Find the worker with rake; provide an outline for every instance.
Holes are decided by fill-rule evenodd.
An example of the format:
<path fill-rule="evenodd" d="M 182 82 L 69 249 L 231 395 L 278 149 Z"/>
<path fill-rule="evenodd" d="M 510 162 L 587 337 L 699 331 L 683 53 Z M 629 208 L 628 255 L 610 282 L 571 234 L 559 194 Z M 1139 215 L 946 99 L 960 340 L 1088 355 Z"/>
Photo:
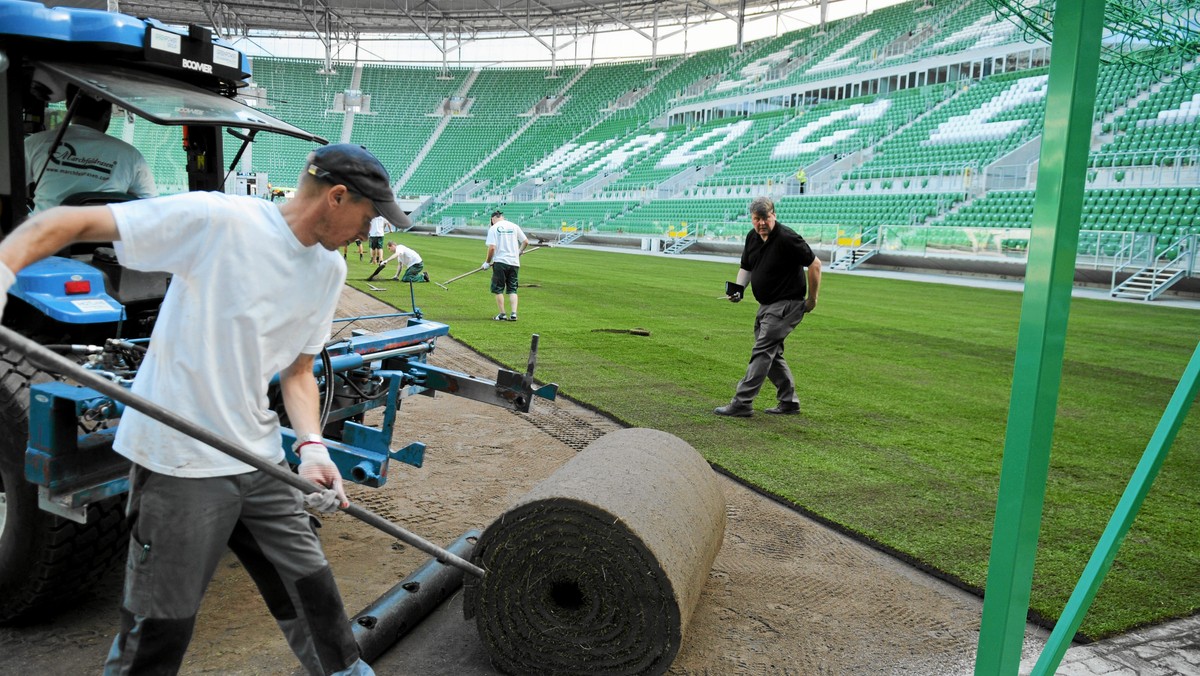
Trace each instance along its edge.
<path fill-rule="evenodd" d="M 130 269 L 172 272 L 173 276 L 133 391 L 243 445 L 267 463 L 284 464 L 279 418 L 267 407 L 269 383 L 276 374 L 300 459 L 299 475 L 328 489 L 309 495 L 129 408 L 117 429 L 113 449 L 133 461 L 127 512 L 131 533 L 119 630 L 105 664 L 105 675 L 177 673 L 189 644 L 202 596 L 226 547 L 237 555 L 257 585 L 294 653 L 310 675 L 374 674 L 360 657 L 337 586 L 305 506 L 329 512 L 348 505 L 340 476 L 322 440 L 313 359 L 325 345 L 347 270 L 336 249 L 368 233 L 370 220 L 380 214 L 396 225 L 408 220 L 395 203 L 387 170 L 364 147 L 343 144 L 321 147 L 308 156 L 295 198 L 282 205 L 247 197 L 198 192 L 104 206 L 58 207 L 33 216 L 0 244 L 0 311 L 16 272 L 76 241 L 114 241 L 120 260 Z"/>
<path fill-rule="evenodd" d="M 380 263 L 381 268 L 393 260 L 397 260 L 397 267 L 396 274 L 390 279 L 413 283 L 429 282 L 429 274 L 425 272 L 422 258 L 415 250 L 395 242 L 388 242 L 387 246 L 392 255 Z"/>
<path fill-rule="evenodd" d="M 487 253 L 481 269 L 493 268 L 490 288 L 495 297 L 499 313 L 493 318 L 498 321 L 518 321 L 518 294 L 520 263 L 520 257 L 528 245 L 528 239 L 520 226 L 505 219 L 502 211 L 496 210 L 491 215 L 491 223 L 486 236 Z M 509 300 L 510 314 L 505 314 L 505 293 Z"/>

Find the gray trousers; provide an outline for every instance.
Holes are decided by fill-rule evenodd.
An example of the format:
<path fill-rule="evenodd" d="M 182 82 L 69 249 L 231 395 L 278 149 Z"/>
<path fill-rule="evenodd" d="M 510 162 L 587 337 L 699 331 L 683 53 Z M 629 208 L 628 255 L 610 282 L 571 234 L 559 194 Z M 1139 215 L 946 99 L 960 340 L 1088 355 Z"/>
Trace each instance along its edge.
<path fill-rule="evenodd" d="M 128 513 L 131 531 L 119 630 L 105 664 L 105 675 L 177 674 L 189 643 L 202 596 L 227 546 L 235 553 L 253 579 L 295 654 L 310 675 L 374 673 L 361 661 L 339 593 L 299 491 L 260 472 L 209 478 L 178 478 L 156 473 L 134 464 L 131 474 Z"/>
<path fill-rule="evenodd" d="M 754 327 L 755 339 L 746 373 L 737 386 L 731 405 L 739 409 L 750 409 L 765 379 L 770 379 L 777 389 L 777 398 L 781 405 L 798 405 L 793 376 L 784 358 L 784 341 L 801 321 L 805 312 L 805 302 L 801 300 L 785 300 L 759 306 Z"/>

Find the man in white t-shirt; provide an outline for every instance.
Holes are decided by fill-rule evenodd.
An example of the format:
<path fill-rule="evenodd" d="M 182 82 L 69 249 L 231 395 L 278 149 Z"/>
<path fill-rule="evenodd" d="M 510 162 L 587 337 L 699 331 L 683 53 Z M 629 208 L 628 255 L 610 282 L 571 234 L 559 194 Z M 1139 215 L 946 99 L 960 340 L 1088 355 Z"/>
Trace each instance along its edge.
<path fill-rule="evenodd" d="M 284 462 L 279 419 L 267 406 L 267 386 L 276 373 L 300 460 L 299 474 L 329 489 L 309 496 L 129 408 L 118 427 L 113 449 L 132 460 L 128 514 L 132 533 L 119 630 L 107 660 L 105 674 L 177 672 L 189 642 L 203 593 L 227 545 L 244 562 L 296 656 L 310 674 L 373 674 L 360 657 L 337 587 L 304 506 L 330 511 L 348 505 L 338 471 L 322 440 L 313 360 L 327 340 L 347 268 L 335 250 L 353 238 L 366 236 L 371 219 L 380 213 L 393 222 L 407 223 L 392 195 L 389 176 L 379 161 L 362 147 L 344 144 L 320 148 L 309 155 L 294 199 L 281 206 L 250 197 L 195 193 L 102 206 L 56 207 L 32 217 L 0 243 L 0 299 L 12 285 L 16 272 L 74 242 L 114 241 L 120 262 L 131 269 L 171 272 L 173 276 L 133 391 L 247 448 L 269 463 Z"/>
<path fill-rule="evenodd" d="M 499 209 L 491 214 L 491 224 L 486 237 L 487 253 L 482 268 L 492 267 L 491 290 L 495 296 L 499 313 L 493 318 L 498 321 L 518 321 L 518 282 L 520 262 L 519 258 L 528 244 L 528 239 L 519 225 L 506 220 Z M 505 314 L 505 294 L 508 294 L 510 314 Z"/>
<path fill-rule="evenodd" d="M 429 282 L 429 276 L 424 270 L 422 257 L 416 251 L 395 242 L 388 242 L 387 246 L 392 253 L 382 264 L 397 260 L 397 267 L 396 274 L 390 279 L 413 283 Z"/>
<path fill-rule="evenodd" d="M 383 242 L 387 224 L 387 220 L 382 216 L 378 216 L 372 219 L 368 238 L 372 264 L 377 265 L 381 264 L 383 259 L 382 253 L 383 249 Z"/>
<path fill-rule="evenodd" d="M 105 192 L 128 193 L 140 198 L 156 196 L 157 192 L 155 182 L 145 159 L 137 149 L 121 140 L 106 134 L 111 118 L 112 106 L 109 102 L 92 98 L 73 87 L 69 95 L 75 106 L 71 121 L 52 158 L 49 154 L 58 129 L 48 130 L 31 135 L 25 140 L 26 180 L 33 188 L 34 213 L 59 205 L 70 195 L 86 192 Z"/>

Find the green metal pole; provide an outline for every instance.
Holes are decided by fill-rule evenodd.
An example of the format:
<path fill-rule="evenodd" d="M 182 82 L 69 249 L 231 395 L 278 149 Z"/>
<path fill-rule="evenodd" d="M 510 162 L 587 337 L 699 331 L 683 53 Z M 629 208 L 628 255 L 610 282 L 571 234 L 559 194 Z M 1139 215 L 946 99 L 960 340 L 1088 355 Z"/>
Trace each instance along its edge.
<path fill-rule="evenodd" d="M 1200 345 L 1199 343 L 1136 469 L 1049 639 L 1032 672 L 1032 676 L 1043 676 L 1054 673 L 1107 574 L 1116 555 L 1160 469 L 1194 400 L 1200 392 Z"/>
<path fill-rule="evenodd" d="M 975 671 L 976 676 L 1018 674 L 1043 505 L 1073 279 L 1092 122 L 1105 2 L 1101 0 L 1058 0 L 1055 10 L 1045 118 L 1025 285 L 998 498 Z"/>

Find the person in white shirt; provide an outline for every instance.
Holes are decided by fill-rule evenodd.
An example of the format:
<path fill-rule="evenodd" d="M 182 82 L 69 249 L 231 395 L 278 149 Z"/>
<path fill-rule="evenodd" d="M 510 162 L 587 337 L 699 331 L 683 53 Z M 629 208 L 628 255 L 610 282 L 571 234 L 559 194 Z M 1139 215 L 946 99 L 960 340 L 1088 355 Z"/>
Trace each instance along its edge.
<path fill-rule="evenodd" d="M 106 134 L 112 115 L 112 103 L 87 96 L 73 86 L 68 95 L 75 108 L 71 121 L 51 158 L 50 151 L 58 130 L 48 130 L 31 135 L 25 140 L 26 182 L 34 187 L 31 192 L 34 214 L 61 204 L 66 198 L 76 193 L 91 192 L 129 193 L 139 198 L 157 196 L 155 181 L 145 159 L 137 149 L 121 140 Z"/>
<path fill-rule="evenodd" d="M 295 198 L 282 205 L 250 197 L 198 192 L 99 206 L 57 207 L 33 216 L 0 243 L 0 309 L 17 272 L 74 242 L 112 241 L 123 264 L 134 270 L 171 272 L 173 276 L 132 390 L 245 447 L 267 462 L 284 463 L 279 417 L 267 406 L 269 381 L 278 373 L 283 403 L 297 440 L 292 449 L 300 456 L 299 475 L 327 489 L 305 496 L 298 490 L 134 410 L 125 410 L 112 448 L 132 461 L 128 509 L 131 537 L 119 629 L 105 664 L 105 675 L 179 672 L 204 591 L 227 547 L 240 557 L 306 673 L 363 676 L 374 672 L 361 660 L 338 589 L 304 505 L 326 512 L 348 506 L 340 475 L 322 439 L 314 357 L 325 345 L 348 268 L 335 251 L 349 240 L 367 235 L 371 218 L 382 214 L 394 223 L 408 223 L 392 195 L 390 178 L 380 162 L 361 146 L 343 144 L 321 147 L 308 156 Z"/>
<path fill-rule="evenodd" d="M 423 260 L 416 251 L 395 242 L 388 242 L 387 247 L 393 254 L 380 264 L 385 265 L 393 260 L 397 260 L 397 267 L 396 274 L 390 279 L 413 283 L 429 282 L 428 272 L 424 272 Z"/>
<path fill-rule="evenodd" d="M 491 225 L 486 235 L 487 254 L 482 269 L 492 268 L 491 291 L 494 295 L 500 313 L 493 318 L 498 321 L 518 321 L 518 288 L 520 263 L 519 258 L 528 244 L 528 239 L 518 224 L 505 220 L 502 211 L 496 210 L 491 214 Z M 505 314 L 505 293 L 509 300 L 510 314 Z"/>
<path fill-rule="evenodd" d="M 384 236 L 386 232 L 388 221 L 381 216 L 377 216 L 376 218 L 372 219 L 368 238 L 372 264 L 377 265 L 381 264 L 383 259 L 382 253 Z"/>

